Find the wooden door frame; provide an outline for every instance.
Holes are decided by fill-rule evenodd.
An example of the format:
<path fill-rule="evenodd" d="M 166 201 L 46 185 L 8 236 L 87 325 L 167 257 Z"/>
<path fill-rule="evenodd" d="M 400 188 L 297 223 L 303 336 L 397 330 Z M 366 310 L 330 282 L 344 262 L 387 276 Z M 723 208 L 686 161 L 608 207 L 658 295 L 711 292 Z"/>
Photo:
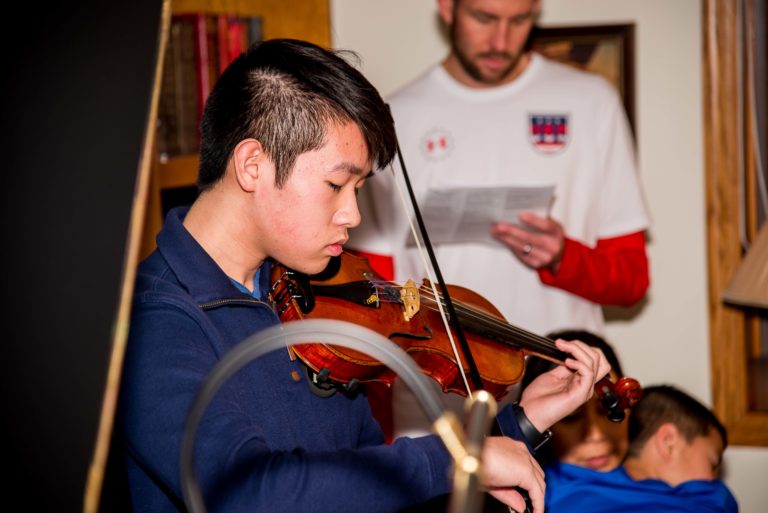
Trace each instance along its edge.
<path fill-rule="evenodd" d="M 723 292 L 743 256 L 740 232 L 740 219 L 745 217 L 747 235 L 753 238 L 756 231 L 756 206 L 750 201 L 744 202 L 740 188 L 742 169 L 746 170 L 745 176 L 754 176 L 755 150 L 749 124 L 744 122 L 744 107 L 749 107 L 749 98 L 743 92 L 743 68 L 740 64 L 740 36 L 738 3 L 731 0 L 703 0 L 703 41 L 704 137 L 707 220 L 708 281 L 712 386 L 714 410 L 727 427 L 730 442 L 737 445 L 768 446 L 768 413 L 749 410 L 747 348 L 758 327 L 754 315 L 742 308 L 725 304 L 722 299 Z M 745 186 L 749 191 L 750 181 L 746 180 Z M 746 0 L 748 9 L 752 0 Z"/>

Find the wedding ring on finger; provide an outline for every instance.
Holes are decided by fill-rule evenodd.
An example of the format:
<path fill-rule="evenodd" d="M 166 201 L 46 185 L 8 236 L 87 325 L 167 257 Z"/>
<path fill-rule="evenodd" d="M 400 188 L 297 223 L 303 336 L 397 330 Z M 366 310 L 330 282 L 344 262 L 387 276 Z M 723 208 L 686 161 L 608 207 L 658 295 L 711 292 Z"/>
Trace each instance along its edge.
<path fill-rule="evenodd" d="M 529 255 L 532 251 L 533 248 L 532 245 L 527 243 L 528 244 L 525 244 L 522 250 L 522 253 L 525 255 Z"/>

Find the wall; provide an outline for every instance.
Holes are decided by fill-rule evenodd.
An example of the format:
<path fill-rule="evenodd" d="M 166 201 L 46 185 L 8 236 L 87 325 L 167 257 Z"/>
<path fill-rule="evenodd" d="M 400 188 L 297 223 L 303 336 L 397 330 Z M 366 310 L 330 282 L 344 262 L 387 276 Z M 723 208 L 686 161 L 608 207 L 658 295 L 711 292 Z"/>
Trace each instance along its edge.
<path fill-rule="evenodd" d="M 652 219 L 649 253 L 652 267 L 652 286 L 646 305 L 633 312 L 611 311 L 607 335 L 619 352 L 627 373 L 646 384 L 668 382 L 682 387 L 707 404 L 711 404 L 710 358 L 707 310 L 704 175 L 702 148 L 702 7 L 700 1 L 632 0 L 544 0 L 541 25 L 636 24 L 636 99 L 638 154 L 641 177 Z M 336 47 L 356 50 L 361 56 L 361 69 L 385 96 L 446 54 L 447 45 L 441 35 L 434 0 L 331 0 L 332 38 Z M 743 513 L 761 512 L 768 501 L 768 489 L 763 482 L 768 470 L 768 448 L 730 447 L 726 453 L 726 480 L 739 500 Z"/>

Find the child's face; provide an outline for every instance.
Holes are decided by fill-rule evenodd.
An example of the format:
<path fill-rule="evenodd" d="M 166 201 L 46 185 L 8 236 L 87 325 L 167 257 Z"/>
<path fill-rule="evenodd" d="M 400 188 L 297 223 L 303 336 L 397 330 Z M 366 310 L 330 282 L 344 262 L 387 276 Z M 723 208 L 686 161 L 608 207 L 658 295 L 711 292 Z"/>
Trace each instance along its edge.
<path fill-rule="evenodd" d="M 258 237 L 258 243 L 262 252 L 291 268 L 309 274 L 314 274 L 323 270 L 331 258 L 340 254 L 344 243 L 348 241 L 348 230 L 358 225 L 361 220 L 356 197 L 358 189 L 363 185 L 371 167 L 366 144 L 359 127 L 351 122 L 341 125 L 329 124 L 326 142 L 321 148 L 301 154 L 283 187 L 278 189 L 271 185 L 261 188 L 255 202 L 259 209 L 257 217 L 261 227 Z M 274 176 L 274 165 L 266 166 L 260 171 Z"/>
<path fill-rule="evenodd" d="M 724 449 L 722 440 L 718 431 L 711 428 L 706 436 L 697 436 L 690 442 L 684 441 L 680 448 L 675 467 L 677 471 L 673 475 L 674 482 L 668 483 L 674 486 L 688 480 L 709 480 L 718 479 L 720 472 L 720 466 Z"/>
<path fill-rule="evenodd" d="M 621 462 L 627 450 L 627 422 L 615 423 L 608 419 L 597 398 L 593 397 L 571 415 L 561 420 L 552 427 L 553 437 L 552 442 L 558 459 L 564 462 L 601 471 L 607 471 L 616 468 Z"/>

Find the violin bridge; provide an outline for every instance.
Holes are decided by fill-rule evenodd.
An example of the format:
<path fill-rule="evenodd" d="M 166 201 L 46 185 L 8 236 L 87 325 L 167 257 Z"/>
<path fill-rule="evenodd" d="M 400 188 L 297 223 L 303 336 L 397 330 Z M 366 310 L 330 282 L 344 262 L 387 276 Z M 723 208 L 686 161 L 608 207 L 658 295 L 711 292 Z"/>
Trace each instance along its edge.
<path fill-rule="evenodd" d="M 413 280 L 408 279 L 400 291 L 400 295 L 403 306 L 403 314 L 405 321 L 409 321 L 418 313 L 420 306 L 420 297 L 418 288 Z"/>

